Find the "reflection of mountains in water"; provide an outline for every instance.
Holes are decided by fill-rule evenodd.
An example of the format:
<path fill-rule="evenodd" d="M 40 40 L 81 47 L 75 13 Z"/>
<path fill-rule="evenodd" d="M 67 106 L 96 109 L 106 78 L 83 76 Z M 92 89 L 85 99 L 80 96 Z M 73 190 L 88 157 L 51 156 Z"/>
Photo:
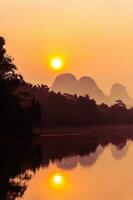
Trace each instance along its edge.
<path fill-rule="evenodd" d="M 42 137 L 39 141 L 42 154 L 42 161 L 41 165 L 47 167 L 49 166 L 50 162 L 55 162 L 59 168 L 68 169 L 72 169 L 77 166 L 78 163 L 82 165 L 83 166 L 89 166 L 93 165 L 96 161 L 97 159 L 104 150 L 104 149 L 107 145 L 111 144 L 111 151 L 113 156 L 117 159 L 122 157 L 126 154 L 127 148 L 127 144 L 126 146 L 127 140 L 132 137 L 127 138 L 127 136 L 116 136 L 114 135 L 110 136 L 106 136 L 102 135 L 101 137 L 96 135 L 94 136 L 82 136 L 76 137 L 74 140 L 74 135 L 72 139 L 71 140 L 71 136 L 66 136 L 66 138 L 63 134 L 63 136 L 58 137 L 58 141 L 50 139 L 50 137 L 46 138 L 44 138 L 45 142 L 44 144 Z"/>
<path fill-rule="evenodd" d="M 133 99 L 130 97 L 129 96 L 125 87 L 121 84 L 117 83 L 112 86 L 109 96 L 105 95 L 103 91 L 99 88 L 95 81 L 90 77 L 86 76 L 82 77 L 78 80 L 76 78 L 73 74 L 65 73 L 67 74 L 60 74 L 60 75 L 56 77 L 51 88 L 53 90 L 56 92 L 59 92 L 69 94 L 75 94 L 84 96 L 85 95 L 89 95 L 89 96 L 97 101 L 97 103 L 101 103 L 112 104 L 117 100 L 119 99 L 123 101 L 126 105 L 130 107 L 133 106 Z"/>
<path fill-rule="evenodd" d="M 0 169 L 0 176 L 1 178 L 0 183 L 1 191 L 0 195 L 0 199 L 5 200 L 15 200 L 16 197 L 21 197 L 25 191 L 27 187 L 27 182 L 31 179 L 33 174 L 41 167 L 49 167 L 50 162 L 54 162 L 59 168 L 64 169 L 69 169 L 69 170 L 74 168 L 79 164 L 83 166 L 92 166 L 97 160 L 104 150 L 105 147 L 111 143 L 112 143 L 111 148 L 112 155 L 117 159 L 121 158 L 126 154 L 127 150 L 127 140 L 132 138 L 125 135 L 116 137 L 115 135 L 105 137 L 101 136 L 101 137 L 96 135 L 92 137 L 88 138 L 84 137 L 75 137 L 75 139 L 70 137 L 64 137 L 63 135 L 60 137 L 39 137 L 34 140 L 36 141 L 29 141 L 25 143 L 16 140 L 11 142 L 6 143 L 1 143 L 0 148 L 0 156 L 1 160 Z"/>

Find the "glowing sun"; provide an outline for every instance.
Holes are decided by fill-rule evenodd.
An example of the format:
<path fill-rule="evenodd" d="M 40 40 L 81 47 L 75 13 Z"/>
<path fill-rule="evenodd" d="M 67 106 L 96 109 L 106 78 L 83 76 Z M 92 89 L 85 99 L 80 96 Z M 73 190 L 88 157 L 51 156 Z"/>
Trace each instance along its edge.
<path fill-rule="evenodd" d="M 63 60 L 60 58 L 53 58 L 51 61 L 51 66 L 54 70 L 58 70 L 62 69 L 63 65 Z"/>
<path fill-rule="evenodd" d="M 63 178 L 61 174 L 55 174 L 53 177 L 53 183 L 57 185 L 61 185 L 63 181 Z"/>
<path fill-rule="evenodd" d="M 55 189 L 62 189 L 66 187 L 67 185 L 67 176 L 63 173 L 56 173 L 52 174 L 52 175 L 50 179 L 50 186 Z"/>

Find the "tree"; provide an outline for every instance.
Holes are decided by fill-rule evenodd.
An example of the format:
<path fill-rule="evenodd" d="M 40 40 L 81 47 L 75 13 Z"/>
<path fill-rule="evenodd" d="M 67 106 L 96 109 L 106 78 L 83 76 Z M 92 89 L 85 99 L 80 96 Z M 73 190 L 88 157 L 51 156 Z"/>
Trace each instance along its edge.
<path fill-rule="evenodd" d="M 6 53 L 6 51 L 4 47 L 5 43 L 5 41 L 3 37 L 0 37 L 0 80 L 2 81 L 6 81 L 6 85 L 8 82 L 8 87 L 11 88 L 12 86 L 14 90 L 14 87 L 19 87 L 17 86 L 21 84 L 25 82 L 24 81 L 21 75 L 16 73 L 17 69 L 15 65 L 14 63 L 13 65 L 13 60 L 10 55 L 9 57 Z"/>
<path fill-rule="evenodd" d="M 25 90 L 27 84 L 23 79 L 21 75 L 17 73 L 17 68 L 15 64 L 13 63 L 13 59 L 9 56 L 6 53 L 6 51 L 4 47 L 5 43 L 4 37 L 0 37 L 0 129 L 1 133 L 7 132 L 5 133 L 31 131 L 33 126 L 33 123 L 36 123 L 33 119 L 32 113 L 36 111 L 39 117 L 39 107 L 38 103 L 32 100 L 33 99 L 32 95 Z M 22 90 L 23 87 L 25 91 L 25 95 L 23 95 Z M 39 122 L 40 117 L 39 119 L 37 119 L 37 125 Z"/>

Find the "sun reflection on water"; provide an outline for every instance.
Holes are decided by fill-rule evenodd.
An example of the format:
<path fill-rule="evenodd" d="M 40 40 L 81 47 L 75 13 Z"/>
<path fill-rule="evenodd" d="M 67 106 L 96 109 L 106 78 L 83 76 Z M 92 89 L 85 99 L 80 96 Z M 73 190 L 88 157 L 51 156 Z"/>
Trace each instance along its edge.
<path fill-rule="evenodd" d="M 56 173 L 58 172 L 54 173 L 50 176 L 49 183 L 50 187 L 54 189 L 65 189 L 67 187 L 68 183 L 68 179 L 67 175 L 62 172 L 60 172 Z"/>

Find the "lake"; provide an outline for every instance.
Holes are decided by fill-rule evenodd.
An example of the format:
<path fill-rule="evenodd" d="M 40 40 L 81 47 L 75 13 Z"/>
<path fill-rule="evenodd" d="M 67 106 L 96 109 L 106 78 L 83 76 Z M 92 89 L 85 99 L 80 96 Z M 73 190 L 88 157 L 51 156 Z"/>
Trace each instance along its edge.
<path fill-rule="evenodd" d="M 2 143 L 0 148 L 1 152 L 0 154 L 1 158 L 0 174 L 1 178 L 0 184 L 1 190 L 0 199 L 15 200 L 67 200 L 89 200 L 87 199 L 96 200 L 133 200 L 133 147 L 132 136 L 127 134 L 119 135 L 115 134 L 109 135 L 79 135 L 81 134 L 73 135 L 69 135 L 53 135 L 49 136 L 43 135 L 31 140 L 23 140 L 23 143 L 16 140 L 6 144 Z"/>

